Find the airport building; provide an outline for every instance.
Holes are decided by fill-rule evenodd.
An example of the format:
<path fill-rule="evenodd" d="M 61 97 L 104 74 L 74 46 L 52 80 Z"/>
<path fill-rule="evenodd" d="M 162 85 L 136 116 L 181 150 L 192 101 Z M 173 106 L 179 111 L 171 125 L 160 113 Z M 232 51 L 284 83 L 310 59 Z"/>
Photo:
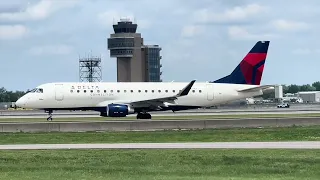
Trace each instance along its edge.
<path fill-rule="evenodd" d="M 127 19 L 121 19 L 118 23 L 113 25 L 114 33 L 110 35 L 110 38 L 108 38 L 108 48 L 110 51 L 110 57 L 113 57 L 117 59 L 117 82 L 158 82 L 162 81 L 161 78 L 161 70 L 160 72 L 161 65 L 160 61 L 161 57 L 160 53 L 161 49 L 158 45 L 144 45 L 143 40 L 141 33 L 136 32 L 138 25 Z"/>
<path fill-rule="evenodd" d="M 305 91 L 303 92 L 299 92 L 297 93 L 298 97 L 299 97 L 304 101 L 302 102 L 311 103 L 319 103 L 320 101 L 320 91 Z"/>

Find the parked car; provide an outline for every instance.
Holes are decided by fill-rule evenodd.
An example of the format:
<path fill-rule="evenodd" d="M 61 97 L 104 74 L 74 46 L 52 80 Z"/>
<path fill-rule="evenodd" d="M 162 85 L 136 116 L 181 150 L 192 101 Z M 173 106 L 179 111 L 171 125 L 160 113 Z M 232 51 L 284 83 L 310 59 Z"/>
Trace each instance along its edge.
<path fill-rule="evenodd" d="M 277 108 L 289 108 L 291 106 L 287 103 L 284 103 L 277 105 Z"/>

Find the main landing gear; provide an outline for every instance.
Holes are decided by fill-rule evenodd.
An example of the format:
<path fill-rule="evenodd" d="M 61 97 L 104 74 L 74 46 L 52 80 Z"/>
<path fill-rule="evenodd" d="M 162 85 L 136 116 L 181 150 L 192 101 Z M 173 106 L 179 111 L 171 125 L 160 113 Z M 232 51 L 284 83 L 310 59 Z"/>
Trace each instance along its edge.
<path fill-rule="evenodd" d="M 139 119 L 151 119 L 152 115 L 151 117 L 151 114 L 144 112 L 140 112 L 138 113 L 136 118 Z"/>
<path fill-rule="evenodd" d="M 50 110 L 49 111 L 45 111 L 48 113 L 49 117 L 48 116 L 47 121 L 52 121 L 53 120 L 52 116 L 52 112 L 54 111 Z"/>

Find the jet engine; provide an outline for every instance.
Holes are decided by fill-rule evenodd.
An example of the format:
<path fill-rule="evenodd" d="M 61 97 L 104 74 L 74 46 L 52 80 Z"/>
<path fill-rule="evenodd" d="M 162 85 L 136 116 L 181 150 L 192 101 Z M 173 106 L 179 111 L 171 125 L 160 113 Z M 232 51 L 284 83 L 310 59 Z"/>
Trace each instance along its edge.
<path fill-rule="evenodd" d="M 107 117 L 125 117 L 130 114 L 132 114 L 134 113 L 134 109 L 130 108 L 128 105 L 122 104 L 110 104 L 108 105 L 107 106 L 105 112 L 101 112 L 100 115 L 100 116 Z"/>

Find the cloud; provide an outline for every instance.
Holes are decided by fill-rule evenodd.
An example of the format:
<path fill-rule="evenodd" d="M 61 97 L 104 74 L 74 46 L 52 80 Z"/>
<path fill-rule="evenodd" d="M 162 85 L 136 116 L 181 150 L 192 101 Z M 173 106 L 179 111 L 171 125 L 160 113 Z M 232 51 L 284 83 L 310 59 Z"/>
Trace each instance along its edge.
<path fill-rule="evenodd" d="M 307 23 L 294 21 L 287 20 L 281 19 L 276 19 L 278 20 L 273 20 L 271 23 L 272 26 L 278 30 L 285 31 L 295 31 L 304 30 L 309 28 L 309 25 Z"/>
<path fill-rule="evenodd" d="M 3 40 L 9 40 L 18 39 L 24 37 L 27 33 L 28 31 L 26 27 L 22 25 L 0 25 L 0 39 Z"/>
<path fill-rule="evenodd" d="M 307 55 L 314 54 L 318 54 L 320 53 L 320 49 L 303 48 L 302 48 L 299 48 L 294 50 L 293 49 L 292 53 L 298 55 Z"/>
<path fill-rule="evenodd" d="M 193 37 L 202 33 L 204 33 L 205 29 L 204 26 L 196 25 L 186 25 L 188 26 L 184 26 L 182 29 L 181 36 L 184 37 Z"/>
<path fill-rule="evenodd" d="M 72 47 L 68 45 L 58 44 L 60 45 L 54 45 L 40 46 L 34 47 L 30 49 L 29 48 L 29 53 L 33 55 L 39 56 L 42 55 L 65 55 L 71 53 L 73 51 L 73 47 Z"/>
<path fill-rule="evenodd" d="M 217 13 L 213 10 L 209 9 L 202 9 L 195 12 L 193 17 L 194 21 L 198 22 L 207 23 L 212 23 L 210 22 L 216 23 L 231 22 L 240 21 L 253 18 L 253 15 L 255 15 L 266 11 L 268 9 L 258 4 L 247 4 L 249 5 L 241 6 L 237 6 L 230 9 L 228 9 L 221 13 Z"/>
<path fill-rule="evenodd" d="M 16 5 L 7 5 L 1 6 L 1 3 L 0 5 L 0 14 L 5 13 L 12 13 L 20 11 L 21 7 Z"/>
<path fill-rule="evenodd" d="M 0 13 L 0 21 L 7 21 L 11 22 L 37 20 L 42 20 L 47 18 L 54 13 L 60 10 L 61 9 L 72 7 L 77 4 L 80 0 L 42 0 L 32 5 L 28 4 L 28 5 L 25 9 L 25 10 L 14 12 L 6 12 Z"/>
<path fill-rule="evenodd" d="M 2 85 L 12 90 L 29 88 L 41 83 L 55 81 L 78 81 L 78 53 L 83 54 L 88 51 L 104 53 L 103 81 L 116 81 L 116 60 L 110 57 L 110 52 L 107 48 L 107 37 L 112 31 L 112 24 L 117 22 L 120 17 L 127 17 L 134 18 L 138 25 L 138 30 L 142 35 L 145 44 L 159 44 L 162 48 L 161 54 L 163 57 L 161 61 L 164 81 L 172 80 L 185 81 L 195 78 L 201 81 L 213 80 L 221 77 L 231 71 L 238 65 L 242 58 L 257 40 L 271 40 L 270 53 L 268 53 L 268 67 L 266 67 L 263 82 L 267 84 L 300 83 L 312 82 L 318 78 L 314 74 L 320 65 L 320 61 L 315 60 L 320 58 L 320 52 L 316 51 L 320 48 L 318 28 L 320 30 L 319 14 L 319 1 L 311 0 L 307 3 L 298 1 L 291 2 L 287 1 L 243 0 L 232 1 L 220 0 L 203 0 L 199 1 L 189 0 L 167 0 L 161 1 L 139 0 L 135 1 L 127 0 L 118 1 L 86 0 L 73 1 L 67 0 L 1 0 L 0 5 L 0 53 L 3 59 L 12 59 L 4 62 L 0 68 L 0 76 L 5 76 L 10 71 L 4 67 L 17 67 L 16 73 L 8 79 L 1 80 Z M 309 70 L 304 73 L 286 72 L 290 79 L 283 75 L 283 66 L 290 65 L 290 69 L 298 69 L 303 66 Z M 38 71 L 25 73 L 25 69 L 29 69 L 36 66 L 40 67 L 41 77 Z M 23 83 L 12 83 L 12 81 L 20 82 L 21 76 L 25 77 Z M 16 66 L 25 61 L 29 62 L 23 66 Z M 176 67 L 183 64 L 178 73 Z M 55 69 L 60 69 L 60 73 L 55 73 Z M 190 73 L 190 71 L 198 71 L 199 73 Z M 141 27 L 148 30 L 139 30 Z M 14 40 L 2 40 L 5 38 Z M 296 55 L 300 53 L 308 55 Z M 52 68 L 42 68 L 48 66 Z"/>
<path fill-rule="evenodd" d="M 128 19 L 133 20 L 134 18 L 133 14 L 127 12 L 125 13 L 118 11 L 114 10 L 110 10 L 98 14 L 98 19 L 102 26 L 110 27 L 110 25 L 114 24 L 119 20 L 123 18 L 124 18 Z"/>
<path fill-rule="evenodd" d="M 260 40 L 272 38 L 277 37 L 277 35 L 268 33 L 263 33 L 257 34 L 249 32 L 248 30 L 242 27 L 238 26 L 232 26 L 228 27 L 228 35 L 231 39 L 246 40 Z"/>
<path fill-rule="evenodd" d="M 99 22 L 103 27 L 110 28 L 111 25 L 115 24 L 122 19 L 127 19 L 139 25 L 139 29 L 145 29 L 150 27 L 151 26 L 151 22 L 145 19 L 136 18 L 134 14 L 130 12 L 123 10 L 109 10 L 98 14 L 98 20 Z"/>

